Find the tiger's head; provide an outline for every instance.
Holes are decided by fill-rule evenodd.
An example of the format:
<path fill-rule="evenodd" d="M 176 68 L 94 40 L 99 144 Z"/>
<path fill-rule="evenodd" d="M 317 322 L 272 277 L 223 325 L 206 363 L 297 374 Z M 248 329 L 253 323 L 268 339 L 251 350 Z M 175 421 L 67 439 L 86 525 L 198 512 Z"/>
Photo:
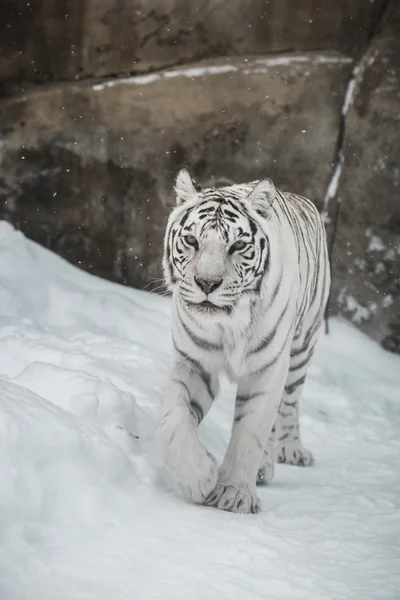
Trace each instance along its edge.
<path fill-rule="evenodd" d="M 245 295 L 259 293 L 261 283 L 269 258 L 268 218 L 276 191 L 273 182 L 268 179 L 241 185 L 201 189 L 192 179 L 188 171 L 184 168 L 178 175 L 175 188 L 177 204 L 170 215 L 164 241 L 163 269 L 166 282 L 172 292 L 177 293 L 189 310 L 208 315 L 230 315 Z"/>

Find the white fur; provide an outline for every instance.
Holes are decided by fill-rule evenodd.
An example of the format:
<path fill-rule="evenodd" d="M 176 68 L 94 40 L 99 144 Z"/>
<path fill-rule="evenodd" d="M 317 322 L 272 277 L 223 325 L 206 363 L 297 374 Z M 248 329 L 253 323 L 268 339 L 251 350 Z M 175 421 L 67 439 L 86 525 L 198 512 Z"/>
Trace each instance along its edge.
<path fill-rule="evenodd" d="M 275 197 L 276 190 L 273 182 L 269 179 L 265 179 L 258 182 L 248 196 L 247 200 L 252 206 L 254 210 L 265 211 L 267 215 L 268 209 L 271 205 Z"/>
<path fill-rule="evenodd" d="M 186 169 L 182 169 L 179 173 L 176 182 L 175 188 L 177 203 L 179 205 L 185 202 L 187 202 L 195 198 L 196 192 L 193 182 L 189 173 Z"/>
<path fill-rule="evenodd" d="M 256 483 L 272 480 L 274 453 L 281 462 L 306 465 L 313 463 L 312 455 L 301 445 L 298 422 L 298 402 L 308 364 L 306 359 L 313 351 L 326 302 L 330 283 L 324 229 L 316 209 L 299 197 L 279 194 L 270 180 L 215 190 L 196 191 L 188 173 L 184 170 L 178 177 L 176 188 L 179 203 L 170 216 L 165 239 L 164 272 L 173 295 L 172 331 L 175 347 L 174 362 L 166 391 L 160 430 L 167 466 L 187 497 L 193 501 L 236 512 L 259 512 L 260 504 L 256 491 Z M 198 210 L 219 205 L 219 194 L 228 198 L 233 195 L 258 229 L 251 242 L 262 258 L 261 237 L 269 241 L 269 260 L 258 291 L 252 288 L 258 257 L 254 257 L 254 273 L 246 271 L 245 254 L 228 252 L 241 230 L 250 229 L 247 217 L 239 216 L 224 238 L 219 228 L 211 229 Z M 200 416 L 205 416 L 218 392 L 218 377 L 224 371 L 238 386 L 235 414 L 231 438 L 224 460 L 217 473 L 216 462 L 196 436 Z M 300 201 L 310 215 L 304 224 L 306 244 L 299 240 L 286 213 L 286 201 L 293 211 Z M 196 277 L 222 283 L 207 296 L 196 283 Z M 210 312 L 199 308 L 205 299 L 222 309 Z M 182 250 L 169 259 L 176 239 Z M 183 239 L 189 234 L 199 242 L 192 246 Z M 182 217 L 190 215 L 181 227 Z"/>

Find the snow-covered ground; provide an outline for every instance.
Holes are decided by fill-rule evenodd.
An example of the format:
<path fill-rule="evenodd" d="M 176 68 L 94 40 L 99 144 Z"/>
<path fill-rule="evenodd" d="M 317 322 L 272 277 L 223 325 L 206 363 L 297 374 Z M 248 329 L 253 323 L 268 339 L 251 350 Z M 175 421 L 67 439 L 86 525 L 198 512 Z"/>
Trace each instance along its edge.
<path fill-rule="evenodd" d="M 346 323 L 333 321 L 331 335 L 322 338 L 307 383 L 303 405 L 303 438 L 318 460 L 314 468 L 306 469 L 278 465 L 272 486 L 259 489 L 264 509 L 260 515 L 236 515 L 187 503 L 176 495 L 163 467 L 156 436 L 159 410 L 170 358 L 169 300 L 122 287 L 85 274 L 22 236 L 3 221 L 0 228 L 0 600 L 164 600 L 187 599 L 344 600 L 400 599 L 400 358 L 386 353 Z M 201 428 L 201 435 L 211 450 L 221 458 L 229 435 L 234 389 L 226 382 L 222 394 Z"/>

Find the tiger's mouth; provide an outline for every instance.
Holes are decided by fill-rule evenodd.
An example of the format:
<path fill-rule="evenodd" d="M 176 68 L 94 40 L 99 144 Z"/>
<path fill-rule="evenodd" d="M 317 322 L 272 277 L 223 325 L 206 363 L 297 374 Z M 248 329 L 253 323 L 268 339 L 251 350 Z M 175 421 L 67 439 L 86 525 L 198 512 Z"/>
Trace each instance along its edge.
<path fill-rule="evenodd" d="M 213 304 L 210 300 L 206 300 L 199 303 L 191 302 L 187 301 L 188 306 L 204 314 L 215 314 L 219 312 L 224 312 L 227 314 L 231 314 L 233 309 L 231 305 L 220 306 Z"/>

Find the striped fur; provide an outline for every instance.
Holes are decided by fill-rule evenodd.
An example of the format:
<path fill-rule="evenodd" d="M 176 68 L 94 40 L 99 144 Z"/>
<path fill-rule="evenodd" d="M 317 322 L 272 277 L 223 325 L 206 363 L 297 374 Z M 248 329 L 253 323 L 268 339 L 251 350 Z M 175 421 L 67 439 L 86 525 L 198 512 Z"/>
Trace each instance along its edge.
<path fill-rule="evenodd" d="M 185 169 L 178 176 L 176 186 L 177 206 L 171 213 L 166 230 L 163 265 L 166 282 L 172 292 L 174 360 L 165 396 L 160 432 L 167 465 L 189 500 L 236 512 L 258 512 L 261 508 L 256 492 L 256 482 L 266 482 L 272 479 L 274 461 L 307 466 L 313 462 L 312 454 L 301 445 L 297 407 L 319 332 L 330 287 L 330 277 L 324 226 L 314 205 L 303 197 L 278 191 L 270 180 L 219 188 L 199 189 Z M 237 384 L 235 413 L 230 442 L 222 465 L 218 470 L 215 460 L 198 438 L 197 428 L 211 406 L 219 390 L 218 378 L 223 371 Z"/>

